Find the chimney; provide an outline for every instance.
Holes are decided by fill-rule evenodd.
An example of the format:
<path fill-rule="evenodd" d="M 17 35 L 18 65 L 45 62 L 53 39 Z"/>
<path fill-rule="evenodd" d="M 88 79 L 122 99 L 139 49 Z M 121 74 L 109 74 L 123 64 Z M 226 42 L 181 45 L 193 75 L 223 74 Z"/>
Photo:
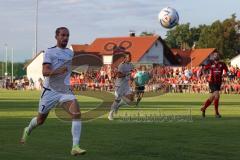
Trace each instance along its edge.
<path fill-rule="evenodd" d="M 131 37 L 135 37 L 135 31 L 131 30 L 129 32 L 129 36 Z"/>

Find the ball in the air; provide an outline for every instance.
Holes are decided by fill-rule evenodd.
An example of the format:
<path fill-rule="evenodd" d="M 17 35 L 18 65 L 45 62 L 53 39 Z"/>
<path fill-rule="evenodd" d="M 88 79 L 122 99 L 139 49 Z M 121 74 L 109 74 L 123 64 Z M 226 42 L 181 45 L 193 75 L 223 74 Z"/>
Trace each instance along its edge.
<path fill-rule="evenodd" d="M 163 27 L 168 29 L 172 28 L 178 24 L 179 20 L 179 16 L 177 11 L 176 10 L 176 9 L 170 7 L 166 7 L 164 8 L 159 12 L 158 19 L 160 23 L 162 26 Z"/>

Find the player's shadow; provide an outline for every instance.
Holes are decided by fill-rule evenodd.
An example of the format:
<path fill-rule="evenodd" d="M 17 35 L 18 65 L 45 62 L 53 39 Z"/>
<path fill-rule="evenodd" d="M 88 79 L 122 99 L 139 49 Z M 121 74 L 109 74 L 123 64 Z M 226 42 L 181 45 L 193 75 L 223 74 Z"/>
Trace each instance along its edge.
<path fill-rule="evenodd" d="M 81 104 L 81 102 L 79 102 L 80 106 L 84 107 L 82 108 L 88 108 L 90 107 L 94 109 L 89 109 L 88 111 L 84 112 L 81 113 L 81 117 L 82 121 L 87 121 L 95 119 L 100 117 L 104 115 L 109 112 L 110 109 L 113 101 L 114 100 L 114 96 L 112 93 L 105 91 L 77 91 L 79 92 L 75 92 L 75 94 L 83 96 L 95 98 L 100 100 L 102 101 L 98 104 L 95 104 L 91 102 L 87 102 L 83 103 L 85 105 L 83 106 Z M 71 121 L 71 116 L 66 112 L 64 110 L 61 106 L 55 108 L 55 115 L 62 120 L 67 121 Z"/>
<path fill-rule="evenodd" d="M 114 94 L 110 92 L 106 91 L 98 91 L 88 90 L 86 91 L 74 91 L 74 94 L 77 95 L 84 96 L 88 97 L 95 98 L 102 101 L 98 104 L 95 103 L 97 102 L 87 102 L 81 103 L 81 100 L 79 103 L 81 107 L 85 109 L 90 108 L 87 111 L 81 113 L 81 117 L 82 121 L 87 121 L 91 120 L 96 119 L 108 113 L 114 100 Z M 55 115 L 60 119 L 66 121 L 71 121 L 71 117 L 61 106 L 57 106 L 55 109 Z M 165 86 L 155 92 L 146 92 L 144 95 L 145 98 L 150 97 L 156 97 L 164 94 L 167 93 L 167 90 Z M 91 108 L 93 108 L 94 109 L 90 109 Z M 156 104 L 158 103 L 157 101 Z"/>

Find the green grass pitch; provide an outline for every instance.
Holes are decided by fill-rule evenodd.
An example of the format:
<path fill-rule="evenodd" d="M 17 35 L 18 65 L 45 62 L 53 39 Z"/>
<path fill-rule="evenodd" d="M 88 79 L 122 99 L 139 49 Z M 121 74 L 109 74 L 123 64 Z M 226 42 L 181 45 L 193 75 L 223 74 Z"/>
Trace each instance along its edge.
<path fill-rule="evenodd" d="M 207 117 L 204 119 L 201 118 L 199 109 L 203 102 L 207 98 L 208 94 L 167 94 L 156 97 L 146 98 L 141 102 L 140 107 L 123 107 L 119 113 L 119 118 L 115 121 L 111 122 L 106 119 L 106 115 L 94 120 L 83 123 L 81 139 L 81 147 L 88 151 L 86 155 L 78 157 L 71 157 L 70 152 L 72 142 L 71 137 L 71 123 L 59 120 L 52 111 L 49 118 L 44 125 L 33 131 L 27 144 L 23 145 L 18 144 L 22 133 L 22 130 L 36 114 L 40 92 L 36 91 L 12 91 L 0 90 L 0 160 L 41 160 L 45 159 L 54 160 L 69 160 L 73 159 L 90 160 L 187 160 L 239 160 L 240 152 L 240 95 L 222 95 L 220 105 L 220 111 L 223 117 L 217 120 L 214 116 L 213 105 L 207 111 Z M 159 121 L 155 120 L 147 121 L 147 116 L 158 114 L 160 112 L 164 115 L 186 115 L 192 119 L 182 120 L 167 120 Z M 91 103 L 93 107 L 99 100 L 87 97 L 78 96 L 82 112 L 84 112 L 90 109 L 83 104 Z M 137 116 L 139 113 L 143 115 L 143 120 L 137 121 L 126 118 L 123 116 Z"/>

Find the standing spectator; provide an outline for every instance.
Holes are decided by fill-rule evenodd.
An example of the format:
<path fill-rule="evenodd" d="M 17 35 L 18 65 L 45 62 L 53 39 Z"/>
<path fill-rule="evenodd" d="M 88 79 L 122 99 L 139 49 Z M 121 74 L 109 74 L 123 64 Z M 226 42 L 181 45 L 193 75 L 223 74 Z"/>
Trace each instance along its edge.
<path fill-rule="evenodd" d="M 32 78 L 30 78 L 29 83 L 29 87 L 32 91 L 34 88 L 34 82 Z"/>

